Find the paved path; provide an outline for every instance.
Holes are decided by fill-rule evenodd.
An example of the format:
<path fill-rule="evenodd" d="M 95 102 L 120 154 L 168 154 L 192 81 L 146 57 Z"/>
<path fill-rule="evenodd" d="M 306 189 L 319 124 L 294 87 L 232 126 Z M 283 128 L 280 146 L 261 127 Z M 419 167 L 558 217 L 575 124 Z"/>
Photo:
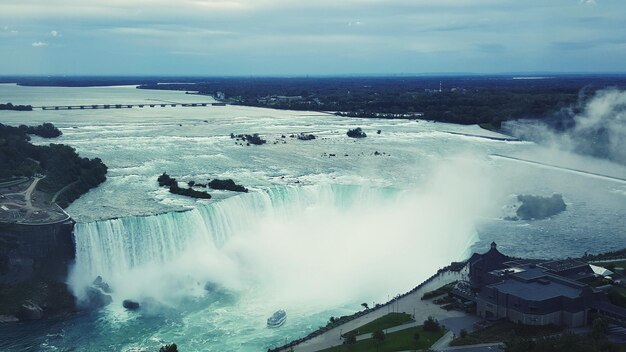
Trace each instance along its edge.
<path fill-rule="evenodd" d="M 495 352 L 504 350 L 503 344 L 499 343 L 493 343 L 489 344 L 481 344 L 466 346 L 449 347 L 445 349 L 441 351 L 467 352 Z"/>
<path fill-rule="evenodd" d="M 57 201 L 58 196 L 70 187 L 80 182 L 80 180 L 78 180 L 76 181 L 71 183 L 65 186 L 54 194 L 51 201 L 53 203 Z"/>
<path fill-rule="evenodd" d="M 24 193 L 24 198 L 26 202 L 27 213 L 30 217 L 30 215 L 34 210 L 38 210 L 38 208 L 33 207 L 32 200 L 32 194 L 37 185 L 42 178 L 36 177 L 35 176 L 34 180 Z"/>
<path fill-rule="evenodd" d="M 312 339 L 306 341 L 298 345 L 294 346 L 293 350 L 297 352 L 312 352 L 317 351 L 342 344 L 343 340 L 339 337 L 341 333 L 353 330 L 391 312 L 404 312 L 410 314 L 415 314 L 416 322 L 423 322 L 427 317 L 432 316 L 441 321 L 449 318 L 462 317 L 467 316 L 465 313 L 457 311 L 447 311 L 435 304 L 430 300 L 421 300 L 422 295 L 426 292 L 433 290 L 453 281 L 465 278 L 465 273 L 450 272 L 446 272 L 414 292 L 396 300 L 393 304 L 380 308 L 328 331 Z"/>
<path fill-rule="evenodd" d="M 497 351 L 502 350 L 503 343 L 489 343 L 472 345 L 464 346 L 449 346 L 449 344 L 453 339 L 455 335 L 454 331 L 449 331 L 436 342 L 432 345 L 431 349 L 435 351 L 444 351 L 467 352 Z"/>
<path fill-rule="evenodd" d="M 25 225 L 36 225 L 36 226 L 53 224 L 63 222 L 69 220 L 70 216 L 54 202 L 45 202 L 41 199 L 34 204 L 34 193 L 37 185 L 44 177 L 35 176 L 29 186 L 22 191 L 18 192 L 3 194 L 0 203 L 1 208 L 0 215 L 0 221 Z"/>
<path fill-rule="evenodd" d="M 441 351 L 448 347 L 450 342 L 452 341 L 455 335 L 453 331 L 449 331 L 445 334 L 437 341 L 431 346 L 431 349 L 435 351 Z"/>

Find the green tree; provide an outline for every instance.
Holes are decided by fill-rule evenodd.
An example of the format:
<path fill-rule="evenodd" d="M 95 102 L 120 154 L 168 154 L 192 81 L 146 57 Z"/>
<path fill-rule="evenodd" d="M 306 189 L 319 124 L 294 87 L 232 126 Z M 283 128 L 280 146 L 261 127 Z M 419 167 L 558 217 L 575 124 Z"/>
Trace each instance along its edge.
<path fill-rule="evenodd" d="M 413 334 L 413 338 L 415 345 L 415 350 L 417 351 L 419 340 L 420 339 L 420 335 L 418 331 L 417 331 Z"/>
<path fill-rule="evenodd" d="M 439 322 L 433 317 L 431 316 L 426 320 L 424 322 L 423 327 L 424 331 L 435 332 L 439 331 L 440 330 L 440 326 Z"/>
<path fill-rule="evenodd" d="M 372 338 L 379 341 L 384 341 L 385 337 L 385 333 L 381 330 L 377 330 L 372 333 Z"/>
<path fill-rule="evenodd" d="M 372 333 L 372 338 L 375 340 L 377 349 L 377 352 L 380 346 L 383 342 L 385 338 L 385 333 L 381 330 L 377 330 Z"/>
<path fill-rule="evenodd" d="M 601 339 L 605 337 L 608 331 L 608 323 L 602 318 L 597 318 L 593 320 L 592 325 L 592 337 L 595 339 Z"/>
<path fill-rule="evenodd" d="M 178 352 L 177 346 L 174 342 L 173 344 L 166 344 L 166 345 L 161 347 L 159 351 L 160 352 Z"/>

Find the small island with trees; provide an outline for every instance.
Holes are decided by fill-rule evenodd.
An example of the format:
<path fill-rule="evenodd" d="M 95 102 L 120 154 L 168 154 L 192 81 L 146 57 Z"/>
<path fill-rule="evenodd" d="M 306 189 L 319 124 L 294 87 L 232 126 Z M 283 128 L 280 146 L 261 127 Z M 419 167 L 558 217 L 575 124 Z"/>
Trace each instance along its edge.
<path fill-rule="evenodd" d="M 250 134 L 240 134 L 236 135 L 232 133 L 231 133 L 230 137 L 233 139 L 240 140 L 243 142 L 245 142 L 249 147 L 251 144 L 256 145 L 262 145 L 266 143 L 267 141 L 261 137 L 258 133 Z"/>
<path fill-rule="evenodd" d="M 21 111 L 32 111 L 33 109 L 31 105 L 15 105 L 10 102 L 5 104 L 0 104 L 0 110 L 4 110 Z"/>
<path fill-rule="evenodd" d="M 248 189 L 241 185 L 236 184 L 232 179 L 213 179 L 206 183 L 199 183 L 193 180 L 187 182 L 187 188 L 183 188 L 179 186 L 179 182 L 165 172 L 157 178 L 160 187 L 169 187 L 170 193 L 201 199 L 211 199 L 212 197 L 208 192 L 195 190 L 193 187 L 200 187 L 204 188 L 208 187 L 215 190 L 222 190 L 247 193 Z"/>
<path fill-rule="evenodd" d="M 202 191 L 197 191 L 192 188 L 194 184 L 190 184 L 188 188 L 182 188 L 178 186 L 178 181 L 170 176 L 165 172 L 157 178 L 160 187 L 169 187 L 169 192 L 175 194 L 201 199 L 211 199 L 211 195 L 209 193 Z"/>
<path fill-rule="evenodd" d="M 362 131 L 361 127 L 358 127 L 354 129 L 349 129 L 346 134 L 347 134 L 348 137 L 355 138 L 363 138 L 367 137 L 367 134 L 366 133 Z"/>

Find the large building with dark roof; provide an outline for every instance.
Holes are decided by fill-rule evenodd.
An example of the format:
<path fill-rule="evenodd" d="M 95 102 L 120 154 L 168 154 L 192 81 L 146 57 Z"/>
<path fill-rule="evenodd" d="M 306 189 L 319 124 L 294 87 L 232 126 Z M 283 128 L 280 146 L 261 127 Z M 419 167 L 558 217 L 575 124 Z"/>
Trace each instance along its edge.
<path fill-rule="evenodd" d="M 589 264 L 573 259 L 550 261 L 513 259 L 499 252 L 496 244 L 492 243 L 489 251 L 483 254 L 474 254 L 469 261 L 469 273 L 471 286 L 475 293 L 476 309 L 479 316 L 492 320 L 505 319 L 512 322 L 530 325 L 546 325 L 551 324 L 569 327 L 580 327 L 588 323 L 590 313 L 603 314 L 619 312 L 623 311 L 607 302 L 606 296 L 602 290 L 591 287 L 587 283 L 595 279 L 597 275 Z"/>

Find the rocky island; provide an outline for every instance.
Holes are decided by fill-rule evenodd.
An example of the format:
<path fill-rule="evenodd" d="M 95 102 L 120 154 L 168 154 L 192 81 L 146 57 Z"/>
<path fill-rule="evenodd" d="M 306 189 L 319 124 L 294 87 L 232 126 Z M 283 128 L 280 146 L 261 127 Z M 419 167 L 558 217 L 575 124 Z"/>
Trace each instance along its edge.
<path fill-rule="evenodd" d="M 205 199 L 211 199 L 211 195 L 207 192 L 194 190 L 193 187 L 200 187 L 204 188 L 208 187 L 215 190 L 223 190 L 248 193 L 248 189 L 241 185 L 236 184 L 232 179 L 213 179 L 206 183 L 199 183 L 193 180 L 187 182 L 188 188 L 181 188 L 177 180 L 165 172 L 157 178 L 160 187 L 169 187 L 169 191 L 174 194 L 182 195 L 194 198 Z"/>
<path fill-rule="evenodd" d="M 32 111 L 33 109 L 31 105 L 15 105 L 9 102 L 9 103 L 4 104 L 0 104 L 0 110 L 4 110 L 23 111 Z"/>
<path fill-rule="evenodd" d="M 545 197 L 530 195 L 518 195 L 517 199 L 521 202 L 521 205 L 517 208 L 515 217 L 507 217 L 506 220 L 538 220 L 545 219 L 558 214 L 566 210 L 566 205 L 561 194 L 555 194 L 550 197 Z"/>
<path fill-rule="evenodd" d="M 363 138 L 367 137 L 367 135 L 365 132 L 364 133 L 360 127 L 358 127 L 354 129 L 349 129 L 346 134 L 347 134 L 348 137 L 355 138 Z"/>
<path fill-rule="evenodd" d="M 194 190 L 192 188 L 195 183 L 190 183 L 188 188 L 180 188 L 176 179 L 171 177 L 165 172 L 156 179 L 161 187 L 169 187 L 170 193 L 201 199 L 211 199 L 211 195 L 207 192 Z"/>

